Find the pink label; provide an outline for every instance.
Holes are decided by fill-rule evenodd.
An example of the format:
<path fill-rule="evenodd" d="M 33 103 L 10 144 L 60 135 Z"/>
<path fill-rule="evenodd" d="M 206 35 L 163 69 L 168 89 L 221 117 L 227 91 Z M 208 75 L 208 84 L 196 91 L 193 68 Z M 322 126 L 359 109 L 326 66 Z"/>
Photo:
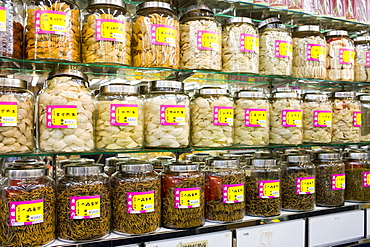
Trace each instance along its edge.
<path fill-rule="evenodd" d="M 77 128 L 77 106 L 75 105 L 47 105 L 46 108 L 46 127 L 49 128 Z"/>
<path fill-rule="evenodd" d="M 285 127 L 301 127 L 302 125 L 302 110 L 282 110 L 282 126 Z"/>
<path fill-rule="evenodd" d="M 175 196 L 174 204 L 174 208 L 191 208 L 200 207 L 200 187 L 197 187 L 193 188 L 175 188 L 174 191 L 174 198 Z"/>
<path fill-rule="evenodd" d="M 198 30 L 197 33 L 197 46 L 198 50 L 220 50 L 221 48 L 221 43 L 220 34 L 216 32 L 203 30 Z"/>
<path fill-rule="evenodd" d="M 245 126 L 248 127 L 266 127 L 267 121 L 267 109 L 247 109 L 249 108 L 245 109 Z"/>
<path fill-rule="evenodd" d="M 176 28 L 172 26 L 156 24 L 151 24 L 151 44 L 154 45 L 176 46 Z"/>
<path fill-rule="evenodd" d="M 362 187 L 370 187 L 370 172 L 362 172 Z"/>
<path fill-rule="evenodd" d="M 315 177 L 297 177 L 296 180 L 296 194 L 311 194 L 315 193 Z"/>
<path fill-rule="evenodd" d="M 107 19 L 96 19 L 95 22 L 96 23 L 95 28 L 95 38 L 98 42 L 98 40 L 107 41 L 111 41 L 124 42 L 125 36 L 125 25 L 124 21 L 115 20 Z"/>
<path fill-rule="evenodd" d="M 112 126 L 137 126 L 138 124 L 138 105 L 132 104 L 111 104 L 110 107 L 110 122 Z"/>
<path fill-rule="evenodd" d="M 332 183 L 332 190 L 344 190 L 345 188 L 345 174 L 333 174 L 331 175 L 332 181 L 331 179 Z"/>
<path fill-rule="evenodd" d="M 276 198 L 280 196 L 280 180 L 267 180 L 263 181 L 258 181 L 258 198 Z"/>
<path fill-rule="evenodd" d="M 331 127 L 332 125 L 332 112 L 330 111 L 314 111 L 313 119 L 313 123 L 314 127 Z"/>
<path fill-rule="evenodd" d="M 213 125 L 222 126 L 232 126 L 233 124 L 233 119 L 234 115 L 233 111 L 233 107 L 219 106 L 214 106 L 214 112 L 213 110 L 214 118 Z"/>
<path fill-rule="evenodd" d="M 9 226 L 18 226 L 31 225 L 40 223 L 44 222 L 43 216 L 44 210 L 44 201 L 45 200 L 41 199 L 40 200 L 24 201 L 17 201 L 9 202 L 10 220 L 9 224 L 11 225 Z"/>
<path fill-rule="evenodd" d="M 281 58 L 291 58 L 292 56 L 292 42 L 285 41 L 281 40 L 275 40 L 275 56 Z"/>
<path fill-rule="evenodd" d="M 370 67 L 370 52 L 366 52 L 366 67 Z"/>
<path fill-rule="evenodd" d="M 232 184 L 228 185 L 222 185 L 222 202 L 225 204 L 236 203 L 243 202 L 244 200 L 244 184 Z"/>
<path fill-rule="evenodd" d="M 101 208 L 100 204 L 101 202 L 100 195 L 96 195 L 92 196 L 70 196 L 70 219 L 87 219 L 100 217 L 100 212 Z"/>
<path fill-rule="evenodd" d="M 66 35 L 67 25 L 66 18 L 67 16 L 65 12 L 56 11 L 44 10 L 36 10 L 35 13 L 35 33 L 38 34 L 49 34 Z"/>
<path fill-rule="evenodd" d="M 161 125 L 185 125 L 186 121 L 186 112 L 185 105 L 160 105 L 160 121 Z"/>
<path fill-rule="evenodd" d="M 154 212 L 155 208 L 154 203 L 155 205 L 155 192 L 153 191 L 149 191 L 145 192 L 129 192 L 126 194 L 127 198 L 127 213 L 132 214 Z"/>
<path fill-rule="evenodd" d="M 18 120 L 18 106 L 17 102 L 0 102 L 0 126 L 17 126 Z"/>
<path fill-rule="evenodd" d="M 307 60 L 310 61 L 325 61 L 326 57 L 326 47 L 325 45 L 313 44 L 307 44 Z"/>
<path fill-rule="evenodd" d="M 355 111 L 353 114 L 353 127 L 361 127 L 362 123 L 362 112 L 359 111 Z"/>
<path fill-rule="evenodd" d="M 339 58 L 340 64 L 346 64 L 350 65 L 354 64 L 355 53 L 353 49 L 348 49 L 340 48 L 339 51 Z"/>
<path fill-rule="evenodd" d="M 241 33 L 240 36 L 240 51 L 242 52 L 246 52 L 257 53 L 259 50 L 259 36 L 257 35 L 247 34 Z"/>

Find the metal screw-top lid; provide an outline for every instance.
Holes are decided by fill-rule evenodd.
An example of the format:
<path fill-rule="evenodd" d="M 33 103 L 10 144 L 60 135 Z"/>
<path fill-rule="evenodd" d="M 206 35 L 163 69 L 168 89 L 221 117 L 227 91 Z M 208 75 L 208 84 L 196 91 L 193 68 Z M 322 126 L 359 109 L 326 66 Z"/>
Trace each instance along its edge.
<path fill-rule="evenodd" d="M 296 27 L 293 30 L 293 32 L 305 32 L 309 31 L 316 32 L 320 32 L 320 27 L 317 25 L 304 25 Z"/>
<path fill-rule="evenodd" d="M 190 164 L 188 163 L 184 164 L 178 163 L 174 163 L 166 166 L 166 171 L 175 172 L 195 172 L 199 171 L 199 164 Z"/>
<path fill-rule="evenodd" d="M 335 92 L 331 95 L 336 98 L 353 98 L 357 95 L 356 94 L 355 92 Z"/>
<path fill-rule="evenodd" d="M 303 95 L 303 99 L 306 100 L 325 101 L 327 101 L 329 97 L 328 96 L 328 95 L 320 93 L 307 93 Z"/>
<path fill-rule="evenodd" d="M 357 37 L 356 37 L 353 39 L 355 43 L 356 42 L 370 42 L 370 36 L 359 36 Z"/>
<path fill-rule="evenodd" d="M 268 18 L 259 23 L 258 27 L 259 29 L 264 27 L 268 25 L 269 24 L 274 23 L 278 24 L 282 24 L 282 21 L 279 19 L 275 17 L 270 17 L 272 18 Z"/>
<path fill-rule="evenodd" d="M 6 78 L 0 77 L 0 87 L 8 87 L 19 88 L 26 89 L 27 87 L 27 81 L 18 79 L 10 78 Z"/>
<path fill-rule="evenodd" d="M 60 165 L 60 167 L 63 167 L 70 164 L 81 164 L 85 163 L 92 164 L 96 161 L 94 159 L 82 158 L 69 158 L 71 159 L 62 160 L 58 162 Z"/>
<path fill-rule="evenodd" d="M 271 157 L 271 153 L 268 151 L 263 150 L 259 150 L 257 151 L 253 154 L 253 158 L 269 158 Z"/>
<path fill-rule="evenodd" d="M 255 158 L 251 160 L 251 165 L 253 166 L 264 167 L 268 167 L 275 166 L 276 164 L 276 159 L 266 158 L 268 159 L 257 158 Z"/>
<path fill-rule="evenodd" d="M 349 36 L 347 31 L 343 30 L 332 30 L 334 31 L 330 31 L 325 34 L 327 37 L 334 36 Z"/>
<path fill-rule="evenodd" d="M 118 157 L 119 156 L 115 157 L 111 157 L 107 158 L 105 164 L 106 166 L 115 167 L 118 163 L 122 162 L 126 162 L 132 159 L 132 157 L 130 156 L 122 156 Z"/>
<path fill-rule="evenodd" d="M 311 157 L 308 155 L 288 155 L 286 159 L 288 162 L 295 163 L 307 163 L 311 161 Z"/>
<path fill-rule="evenodd" d="M 195 153 L 191 156 L 190 160 L 193 162 L 204 162 L 208 159 L 212 157 L 209 153 Z"/>
<path fill-rule="evenodd" d="M 358 95 L 357 98 L 362 102 L 370 102 L 370 94 L 365 94 L 361 95 Z"/>
<path fill-rule="evenodd" d="M 174 11 L 169 3 L 164 2 L 152 1 L 147 1 L 149 2 L 144 2 L 138 5 L 137 7 L 137 11 L 139 11 L 148 8 L 162 8 L 172 11 L 170 12 L 174 12 Z"/>
<path fill-rule="evenodd" d="M 208 12 L 213 13 L 212 9 L 208 6 L 204 4 L 195 4 L 197 5 L 192 5 L 186 8 L 185 9 L 182 14 L 182 16 L 183 16 L 188 13 L 192 11 L 199 10 L 207 11 Z"/>
<path fill-rule="evenodd" d="M 321 160 L 340 160 L 341 156 L 340 157 L 340 153 L 330 152 L 321 152 L 320 154 L 320 152 L 315 154 L 315 158 Z"/>
<path fill-rule="evenodd" d="M 354 160 L 360 159 L 364 159 L 369 160 L 370 158 L 370 153 L 358 150 L 351 150 L 353 151 L 345 152 L 343 155 L 344 159 L 356 159 Z"/>
<path fill-rule="evenodd" d="M 247 17 L 234 17 L 227 19 L 225 23 L 227 24 L 234 23 L 246 23 L 254 25 L 254 23 L 252 19 Z"/>
<path fill-rule="evenodd" d="M 125 8 L 125 2 L 124 4 L 123 0 L 89 0 L 88 6 L 89 4 L 89 6 L 94 5 L 104 4 L 109 5 L 114 5 Z"/>
<path fill-rule="evenodd" d="M 41 167 L 45 168 L 46 167 L 45 162 L 39 160 L 33 159 L 19 159 L 17 160 L 13 160 L 15 161 L 5 163 L 5 167 L 16 169 L 18 168 L 25 169 L 29 169 Z"/>
<path fill-rule="evenodd" d="M 47 167 L 43 165 L 36 166 L 32 165 L 28 166 L 14 163 L 10 166 L 5 168 L 5 176 L 9 177 L 10 178 L 22 178 L 37 177 L 41 177 L 46 175 L 48 171 Z"/>
<path fill-rule="evenodd" d="M 49 73 L 48 77 L 48 81 L 49 80 L 55 77 L 66 76 L 76 77 L 77 78 L 83 80 L 88 81 L 88 77 L 80 71 L 71 69 L 58 69 Z"/>
<path fill-rule="evenodd" d="M 204 87 L 206 88 L 199 89 L 198 92 L 199 95 L 229 95 L 229 91 L 226 89 L 224 89 L 216 87 Z"/>
<path fill-rule="evenodd" d="M 236 94 L 238 98 L 259 98 L 263 99 L 267 97 L 265 96 L 264 92 L 260 91 L 251 91 L 241 90 L 243 91 L 238 91 Z"/>
<path fill-rule="evenodd" d="M 110 85 L 105 85 L 100 87 L 100 92 L 103 93 L 120 93 L 138 95 L 139 93 L 139 89 L 135 86 L 133 86 L 125 84 L 108 84 Z"/>
<path fill-rule="evenodd" d="M 277 92 L 273 93 L 272 97 L 273 99 L 284 98 L 293 98 L 297 99 L 299 98 L 297 93 L 295 92 Z"/>
<path fill-rule="evenodd" d="M 232 159 L 228 157 L 220 156 L 216 157 L 214 157 L 206 160 L 206 164 L 209 166 L 222 167 L 235 167 L 239 166 L 239 162 L 240 163 L 238 159 Z"/>
<path fill-rule="evenodd" d="M 117 164 L 119 166 L 119 170 L 122 172 L 149 172 L 153 171 L 153 165 L 150 163 L 143 161 L 127 161 L 125 162 L 121 162 Z"/>
<path fill-rule="evenodd" d="M 164 80 L 160 80 L 158 81 L 151 81 L 150 84 L 150 91 L 171 91 L 182 92 L 184 89 L 184 85 L 182 82 L 176 81 Z"/>
<path fill-rule="evenodd" d="M 71 176 L 87 176 L 98 175 L 102 173 L 103 173 L 104 166 L 102 164 L 92 163 L 80 163 L 76 164 L 69 164 L 64 166 L 65 174 Z"/>

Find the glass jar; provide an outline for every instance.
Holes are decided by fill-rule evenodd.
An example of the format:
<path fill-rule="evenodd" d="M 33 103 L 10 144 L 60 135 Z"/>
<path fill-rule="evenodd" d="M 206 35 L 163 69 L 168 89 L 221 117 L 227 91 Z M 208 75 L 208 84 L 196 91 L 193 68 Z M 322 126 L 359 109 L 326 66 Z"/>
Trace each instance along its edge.
<path fill-rule="evenodd" d="M 152 163 L 156 172 L 162 172 L 165 168 L 165 166 L 169 165 L 176 161 L 176 158 L 174 158 L 171 156 L 160 156 L 155 158 L 149 161 L 153 162 Z"/>
<path fill-rule="evenodd" d="M 213 157 L 211 154 L 207 153 L 193 153 L 190 158 L 190 161 L 195 164 L 198 164 L 202 170 L 206 167 L 206 163 L 207 159 L 209 159 Z"/>
<path fill-rule="evenodd" d="M 303 25 L 295 28 L 293 32 L 293 61 L 292 76 L 299 78 L 322 79 L 326 79 L 326 41 L 324 36 L 320 32 L 320 27 L 317 25 Z"/>
<path fill-rule="evenodd" d="M 199 90 L 192 99 L 191 104 L 191 117 L 192 131 L 191 136 L 192 146 L 199 147 L 222 147 L 231 146 L 233 143 L 233 131 L 234 105 L 232 97 L 227 89 L 205 87 Z"/>
<path fill-rule="evenodd" d="M 49 77 L 45 83 L 46 86 L 41 90 L 38 96 L 38 138 L 39 150 L 47 152 L 78 152 L 89 151 L 94 148 L 93 133 L 93 114 L 95 109 L 93 99 L 93 95 L 86 85 L 87 79 L 80 71 L 74 70 L 58 70 L 49 74 Z"/>
<path fill-rule="evenodd" d="M 125 163 L 118 163 L 119 171 L 111 177 L 112 195 L 113 231 L 117 233 L 130 234 L 142 234 L 156 231 L 160 226 L 161 212 L 160 207 L 161 201 L 160 192 L 161 181 L 157 173 L 154 172 L 152 164 L 140 161 L 129 161 Z"/>
<path fill-rule="evenodd" d="M 243 172 L 239 166 L 239 161 L 236 159 L 230 159 L 227 157 L 217 157 L 206 160 L 205 179 L 205 189 L 206 211 L 206 219 L 210 221 L 219 222 L 231 222 L 241 220 L 244 218 L 245 210 L 245 202 L 244 193 L 245 177 Z"/>
<path fill-rule="evenodd" d="M 136 86 L 132 86 L 125 84 L 108 84 L 100 87 L 100 93 L 95 98 L 96 115 L 95 122 L 95 145 L 98 150 L 114 150 L 140 148 L 142 147 L 143 139 L 143 134 L 144 116 L 143 109 L 144 105 L 143 100 L 139 95 L 138 89 Z"/>
<path fill-rule="evenodd" d="M 77 5 L 73 2 L 66 0 L 54 0 L 50 1 L 40 0 L 41 1 L 32 0 L 27 2 L 27 12 L 25 38 L 26 42 L 25 49 L 25 58 L 33 60 L 59 60 L 75 62 L 80 62 L 80 11 Z"/>
<path fill-rule="evenodd" d="M 362 150 L 353 150 L 348 152 L 344 153 L 344 157 L 346 180 L 345 196 L 345 200 L 349 201 L 360 202 L 366 202 L 370 201 L 370 153 L 365 152 Z"/>
<path fill-rule="evenodd" d="M 0 147 L 0 153 L 7 153 L 12 152 L 16 153 L 29 152 L 34 150 L 34 96 L 27 88 L 27 82 L 22 80 L 9 78 L 0 78 L 0 118 L 1 116 L 0 125 L 0 134 L 1 138 Z M 1 6 L 0 11 L 1 13 Z"/>
<path fill-rule="evenodd" d="M 110 177 L 111 176 L 117 171 L 117 164 L 121 162 L 127 162 L 131 160 L 133 160 L 133 158 L 129 156 L 118 156 L 114 157 L 111 157 L 107 158 L 105 164 L 104 169 L 104 173 Z"/>
<path fill-rule="evenodd" d="M 132 52 L 132 65 L 135 67 L 160 67 L 178 69 L 179 65 L 179 56 L 180 52 L 179 43 L 180 37 L 179 26 L 179 22 L 170 4 L 163 2 L 150 1 L 142 3 L 138 7 L 137 14 L 138 16 L 135 20 L 133 27 Z"/>
<path fill-rule="evenodd" d="M 280 215 L 281 209 L 280 184 L 281 171 L 280 169 L 276 164 L 276 159 L 270 159 L 256 158 L 251 160 L 251 165 L 250 170 L 246 168 L 245 197 L 246 199 L 246 214 L 253 216 L 263 216 L 267 217 Z"/>
<path fill-rule="evenodd" d="M 355 99 L 355 92 L 335 92 L 333 94 L 332 101 L 333 107 L 332 142 L 360 142 L 360 128 L 362 124 L 362 120 L 361 105 L 360 101 Z"/>
<path fill-rule="evenodd" d="M 95 161 L 94 159 L 82 158 L 70 158 L 68 159 L 57 161 L 57 168 L 56 172 L 57 178 L 58 178 L 64 175 L 65 174 L 64 169 L 65 171 L 64 166 L 71 164 L 86 163 L 91 163 L 89 164 L 95 163 Z"/>
<path fill-rule="evenodd" d="M 144 127 L 145 147 L 152 148 L 160 147 L 163 148 L 186 148 L 189 144 L 190 110 L 189 97 L 184 92 L 184 85 L 182 82 L 172 81 L 152 81 L 150 91 L 146 96 L 144 106 L 145 122 Z"/>
<path fill-rule="evenodd" d="M 361 123 L 360 131 L 361 133 L 361 138 L 360 136 L 361 141 L 365 142 L 369 142 L 370 140 L 370 94 L 363 94 L 365 95 L 360 95 L 358 96 L 358 100 L 360 100 L 361 104 Z"/>
<path fill-rule="evenodd" d="M 303 136 L 302 123 L 302 110 L 301 101 L 299 98 L 297 93 L 293 92 L 275 92 L 272 97 L 271 103 L 270 122 L 270 144 L 301 144 Z"/>
<path fill-rule="evenodd" d="M 221 40 L 222 28 L 220 22 L 217 21 L 211 8 L 203 4 L 196 5 L 191 5 L 185 9 L 180 19 L 181 24 L 180 27 L 181 34 L 180 45 L 180 69 L 198 69 L 221 70 L 221 62 L 222 58 L 221 53 Z"/>
<path fill-rule="evenodd" d="M 357 82 L 370 82 L 370 36 L 362 36 L 354 38 L 355 50 L 354 72 L 354 80 Z"/>
<path fill-rule="evenodd" d="M 234 145 L 267 145 L 269 142 L 269 136 L 270 128 L 269 123 L 270 119 L 270 105 L 268 100 L 263 92 L 253 91 L 238 91 L 234 100 L 235 104 L 235 109 L 234 140 Z"/>
<path fill-rule="evenodd" d="M 303 142 L 310 143 L 330 143 L 332 136 L 332 105 L 328 98 L 328 95 L 319 93 L 306 93 L 303 97 Z"/>
<path fill-rule="evenodd" d="M 77 163 L 64 166 L 65 175 L 58 179 L 57 188 L 57 213 L 58 217 L 57 228 L 57 237 L 62 240 L 74 242 L 99 239 L 108 235 L 110 231 L 111 205 L 109 186 L 109 177 L 103 173 L 103 165 L 92 163 Z"/>
<path fill-rule="evenodd" d="M 97 63 L 112 64 L 131 65 L 131 36 L 132 34 L 131 19 L 130 15 L 125 8 L 125 3 L 120 0 L 90 0 L 88 7 L 82 13 L 83 18 L 82 31 L 82 59 L 83 63 Z"/>
<path fill-rule="evenodd" d="M 287 29 L 285 25 L 277 18 L 273 17 L 274 18 L 269 18 L 261 22 L 258 27 L 260 35 L 259 44 L 260 48 L 259 57 L 259 75 L 273 75 L 290 76 L 292 72 L 292 54 L 293 50 L 292 45 L 292 38 L 291 34 Z"/>
<path fill-rule="evenodd" d="M 281 184 L 281 192 L 282 208 L 286 210 L 297 211 L 305 211 L 314 210 L 315 206 L 315 166 L 311 162 L 311 157 L 308 155 L 304 155 L 298 154 L 296 155 L 289 155 L 286 157 L 286 161 L 284 165 L 282 165 Z"/>
<path fill-rule="evenodd" d="M 51 242 L 55 239 L 55 193 L 53 180 L 47 176 L 47 169 L 44 164 L 12 164 L 5 168 L 5 177 L 0 180 L 1 195 L 0 208 L 0 230 L 1 234 L 0 241 L 0 246 L 42 246 Z M 32 212 L 30 213 L 24 213 L 23 211 Z"/>
<path fill-rule="evenodd" d="M 252 19 L 245 17 L 234 17 L 228 19 L 223 27 L 222 36 L 222 71 L 226 72 L 241 73 L 249 73 L 258 74 L 259 56 L 259 42 L 258 29 L 255 27 Z"/>
<path fill-rule="evenodd" d="M 327 70 L 327 80 L 342 81 L 354 81 L 354 68 L 355 50 L 354 42 L 350 39 L 347 31 L 341 30 L 337 30 L 335 31 L 330 31 L 326 33 L 327 43 L 327 64 L 326 62 Z"/>
<path fill-rule="evenodd" d="M 204 211 L 205 207 L 204 190 L 205 183 L 204 176 L 200 171 L 199 165 L 195 164 L 175 164 L 168 165 L 161 176 L 162 182 L 161 191 L 162 189 L 162 225 L 166 227 L 180 229 L 198 227 L 204 225 Z"/>
<path fill-rule="evenodd" d="M 316 206 L 340 206 L 344 205 L 345 183 L 345 165 L 341 160 L 340 153 L 322 151 L 315 154 L 314 163 L 316 167 L 316 192 Z"/>

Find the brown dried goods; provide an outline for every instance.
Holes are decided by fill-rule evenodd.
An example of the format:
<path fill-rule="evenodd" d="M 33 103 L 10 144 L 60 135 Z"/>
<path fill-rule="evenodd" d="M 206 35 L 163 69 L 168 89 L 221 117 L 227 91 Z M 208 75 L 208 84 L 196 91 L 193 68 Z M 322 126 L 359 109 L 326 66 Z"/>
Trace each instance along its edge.
<path fill-rule="evenodd" d="M 344 165 L 340 166 L 334 164 L 328 165 L 330 164 L 317 165 L 316 172 L 316 205 L 321 206 L 342 206 L 344 203 L 344 190 L 332 190 L 332 174 L 344 174 L 345 170 Z"/>

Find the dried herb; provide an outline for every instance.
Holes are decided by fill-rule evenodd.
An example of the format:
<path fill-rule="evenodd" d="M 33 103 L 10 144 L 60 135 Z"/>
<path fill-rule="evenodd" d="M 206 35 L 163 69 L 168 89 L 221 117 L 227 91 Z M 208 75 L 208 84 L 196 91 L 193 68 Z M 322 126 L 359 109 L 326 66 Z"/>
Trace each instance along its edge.
<path fill-rule="evenodd" d="M 346 164 L 346 183 L 345 196 L 345 200 L 354 201 L 359 201 L 361 202 L 370 201 L 370 187 L 365 187 L 363 183 L 363 178 L 365 174 L 364 175 L 365 172 L 370 173 L 370 166 L 369 168 L 370 162 L 369 164 L 365 164 L 361 163 L 360 165 L 355 166 L 351 165 L 351 167 L 347 167 L 347 162 Z M 370 183 L 370 181 L 366 183 Z"/>
<path fill-rule="evenodd" d="M 15 187 L 15 186 L 3 192 L 2 199 L 0 203 L 0 245 L 10 247 L 22 247 L 41 246 L 47 244 L 55 239 L 55 192 L 53 188 L 54 187 L 41 185 L 40 186 L 32 184 L 20 189 L 19 191 L 19 186 Z M 9 226 L 9 202 L 14 201 L 26 201 L 39 200 L 44 199 L 44 207 L 43 222 L 37 224 L 21 226 Z"/>

